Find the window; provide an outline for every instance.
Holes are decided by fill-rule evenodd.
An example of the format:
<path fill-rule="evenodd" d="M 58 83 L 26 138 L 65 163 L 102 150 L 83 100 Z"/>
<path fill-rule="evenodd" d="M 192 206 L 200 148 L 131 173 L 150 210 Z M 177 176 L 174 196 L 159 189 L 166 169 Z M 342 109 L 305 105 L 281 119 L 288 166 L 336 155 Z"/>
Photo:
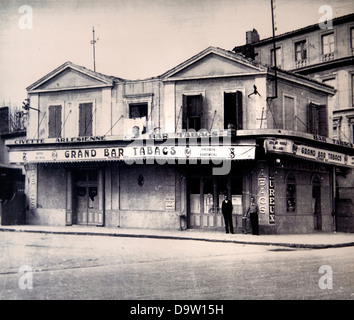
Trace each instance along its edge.
<path fill-rule="evenodd" d="M 287 178 L 286 185 L 286 202 L 287 212 L 292 212 L 296 211 L 296 182 L 295 178 L 293 174 L 289 174 Z"/>
<path fill-rule="evenodd" d="M 62 118 L 62 106 L 60 105 L 51 105 L 53 106 L 49 106 L 49 122 L 48 127 L 49 125 L 48 136 L 50 138 L 57 138 L 61 136 Z"/>
<path fill-rule="evenodd" d="M 354 47 L 354 28 L 353 26 L 350 30 L 350 40 L 352 52 L 353 55 Z"/>
<path fill-rule="evenodd" d="M 131 119 L 147 117 L 148 109 L 148 104 L 146 103 L 130 103 L 129 106 L 129 116 Z"/>
<path fill-rule="evenodd" d="M 183 95 L 183 125 L 182 129 L 187 129 L 185 130 L 193 129 L 198 132 L 201 128 L 202 106 L 202 95 L 200 94 L 198 95 Z"/>
<path fill-rule="evenodd" d="M 334 35 L 332 32 L 331 34 L 327 34 L 322 36 L 321 42 L 322 48 L 322 61 L 326 61 L 334 59 Z"/>
<path fill-rule="evenodd" d="M 234 92 L 229 92 L 231 93 L 224 92 L 224 129 L 228 129 L 229 125 L 233 125 L 236 129 L 241 129 L 243 128 L 242 117 L 243 119 L 242 100 L 242 92 L 238 91 Z"/>
<path fill-rule="evenodd" d="M 295 61 L 299 61 L 307 59 L 307 55 L 306 40 L 305 40 L 295 43 Z"/>
<path fill-rule="evenodd" d="M 341 130 L 341 126 L 342 118 L 341 116 L 339 117 L 334 117 L 333 120 L 333 138 L 338 139 L 340 140 L 341 138 L 341 134 L 340 136 Z"/>
<path fill-rule="evenodd" d="M 314 103 L 311 102 L 308 107 L 308 124 L 307 128 L 309 133 L 322 135 L 320 136 L 328 136 L 328 125 L 327 110 L 327 106 L 325 105 L 318 105 Z"/>
<path fill-rule="evenodd" d="M 92 103 L 83 103 L 79 104 L 79 136 L 92 136 L 93 128 L 92 124 L 93 122 Z"/>
<path fill-rule="evenodd" d="M 134 125 L 132 131 L 133 129 L 133 135 L 134 137 L 138 137 L 141 132 L 142 134 L 146 133 L 146 125 L 148 114 L 148 103 L 142 102 L 140 103 L 130 103 L 129 106 L 129 118 L 131 119 L 135 119 Z"/>
<path fill-rule="evenodd" d="M 277 47 L 275 50 L 276 50 L 276 63 L 278 68 L 281 68 L 282 66 L 282 54 L 281 47 Z M 275 67 L 274 57 L 274 49 L 271 49 L 271 66 Z"/>

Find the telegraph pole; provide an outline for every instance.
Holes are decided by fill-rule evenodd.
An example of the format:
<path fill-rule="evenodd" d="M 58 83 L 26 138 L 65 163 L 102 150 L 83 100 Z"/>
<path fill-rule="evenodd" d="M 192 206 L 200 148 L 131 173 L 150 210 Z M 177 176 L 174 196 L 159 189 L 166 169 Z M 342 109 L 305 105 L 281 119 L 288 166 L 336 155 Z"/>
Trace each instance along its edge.
<path fill-rule="evenodd" d="M 96 71 L 95 53 L 95 45 L 98 39 L 96 41 L 95 37 L 95 33 L 94 26 L 92 31 L 93 33 L 93 38 L 90 42 L 93 46 L 93 57 L 94 71 Z"/>

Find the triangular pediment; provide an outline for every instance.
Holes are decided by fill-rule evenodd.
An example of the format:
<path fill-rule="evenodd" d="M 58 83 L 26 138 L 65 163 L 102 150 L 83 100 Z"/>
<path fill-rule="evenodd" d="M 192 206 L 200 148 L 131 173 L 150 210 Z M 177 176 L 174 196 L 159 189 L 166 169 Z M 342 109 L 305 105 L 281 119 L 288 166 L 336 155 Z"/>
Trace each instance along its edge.
<path fill-rule="evenodd" d="M 66 90 L 79 89 L 91 88 L 108 86 L 112 86 L 113 80 L 111 77 L 100 74 L 79 66 L 73 64 L 68 62 L 58 68 L 39 80 L 26 89 L 30 92 L 34 92 Z"/>
<path fill-rule="evenodd" d="M 265 68 L 243 58 L 239 55 L 219 48 L 210 47 L 204 51 L 188 60 L 171 70 L 165 73 L 162 77 L 166 79 L 178 79 L 199 78 L 203 78 L 219 76 L 236 75 L 258 72 L 262 71 Z"/>

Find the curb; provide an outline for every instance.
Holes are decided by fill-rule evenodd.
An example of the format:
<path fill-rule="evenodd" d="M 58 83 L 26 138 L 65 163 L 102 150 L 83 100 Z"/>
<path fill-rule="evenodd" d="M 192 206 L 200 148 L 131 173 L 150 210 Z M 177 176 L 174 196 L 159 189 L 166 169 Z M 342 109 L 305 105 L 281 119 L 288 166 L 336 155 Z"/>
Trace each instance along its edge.
<path fill-rule="evenodd" d="M 168 235 L 146 234 L 129 234 L 121 233 L 99 232 L 77 231 L 34 230 L 22 229 L 4 228 L 0 228 L 0 231 L 5 232 L 18 232 L 35 233 L 48 234 L 71 235 L 97 236 L 120 237 L 140 238 L 157 239 L 180 240 L 189 240 L 220 243 L 224 243 L 245 244 L 252 245 L 275 246 L 286 247 L 302 249 L 315 249 L 338 248 L 354 246 L 354 242 L 348 242 L 332 244 L 309 244 L 297 243 L 275 242 L 249 241 L 239 240 L 217 239 L 197 237 L 182 236 Z"/>

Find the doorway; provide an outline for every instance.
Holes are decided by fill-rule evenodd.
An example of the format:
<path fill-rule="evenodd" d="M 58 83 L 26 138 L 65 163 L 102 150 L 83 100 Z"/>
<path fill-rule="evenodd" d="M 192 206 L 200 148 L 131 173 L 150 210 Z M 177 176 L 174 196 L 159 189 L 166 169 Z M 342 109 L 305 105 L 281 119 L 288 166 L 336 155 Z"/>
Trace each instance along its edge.
<path fill-rule="evenodd" d="M 225 177 L 216 177 L 205 175 L 200 176 L 193 176 L 189 178 L 188 183 L 189 221 L 188 225 L 190 228 L 205 229 L 218 229 L 222 230 L 225 227 L 221 210 L 221 205 L 225 195 L 226 195 L 232 200 L 233 208 L 234 229 L 236 226 L 236 215 L 241 215 L 242 211 L 242 175 L 233 177 L 229 176 Z"/>
<path fill-rule="evenodd" d="M 321 192 L 320 181 L 318 177 L 314 177 L 312 184 L 312 202 L 313 206 L 314 222 L 314 229 L 320 231 L 322 230 L 322 224 L 321 203 Z"/>
<path fill-rule="evenodd" d="M 76 213 L 73 218 L 73 223 L 81 225 L 97 225 L 99 222 L 99 204 L 98 181 L 98 169 L 79 169 L 74 171 L 74 197 L 75 203 Z"/>

